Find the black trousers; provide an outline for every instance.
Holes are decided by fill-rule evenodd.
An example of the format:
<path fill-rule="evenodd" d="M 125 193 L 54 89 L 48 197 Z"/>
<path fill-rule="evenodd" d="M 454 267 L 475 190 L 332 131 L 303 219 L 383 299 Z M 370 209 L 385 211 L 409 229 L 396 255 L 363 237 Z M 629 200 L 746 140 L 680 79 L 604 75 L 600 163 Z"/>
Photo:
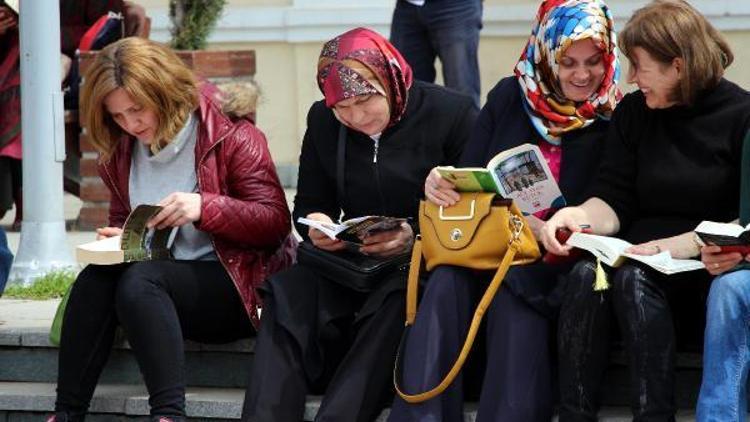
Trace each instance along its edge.
<path fill-rule="evenodd" d="M 485 315 L 483 326 L 486 337 L 486 356 L 480 353 L 477 357 L 483 358 L 479 366 L 485 376 L 472 377 L 469 362 L 448 389 L 437 397 L 419 404 L 408 404 L 399 397 L 395 397 L 388 422 L 432 421 L 459 422 L 464 420 L 464 390 L 482 385 L 476 422 L 535 422 L 550 422 L 553 411 L 553 389 L 551 364 L 553 348 L 550 341 L 552 322 L 507 288 L 501 286 Z M 464 343 L 476 307 L 493 273 L 449 266 L 441 266 L 432 271 L 420 304 L 415 323 L 410 330 L 404 349 L 402 388 L 409 393 L 423 392 L 436 386 L 452 367 Z M 556 275 L 552 267 L 541 264 L 524 266 L 512 266 L 505 280 L 516 279 L 520 282 L 533 283 Z M 477 341 L 471 353 L 481 352 L 481 345 Z"/>
<path fill-rule="evenodd" d="M 117 326 L 122 326 L 136 358 L 148 390 L 152 416 L 170 416 L 178 420 L 185 416 L 184 339 L 210 343 L 223 343 L 249 336 L 254 332 L 234 283 L 218 261 L 147 261 L 137 263 L 108 266 L 89 265 L 79 275 L 73 286 L 64 317 L 60 343 L 56 411 L 66 413 L 71 421 L 82 420 L 87 410 L 100 374 L 110 354 Z"/>
<path fill-rule="evenodd" d="M 396 351 L 404 325 L 404 300 L 405 274 L 398 274 L 382 282 L 377 291 L 367 294 L 354 292 L 323 277 L 314 270 L 303 265 L 298 264 L 273 276 L 267 284 L 263 313 L 241 420 L 253 422 L 300 422 L 304 417 L 306 394 L 324 394 L 315 422 L 372 422 L 393 398 L 392 371 Z"/>
<path fill-rule="evenodd" d="M 704 270 L 666 276 L 638 263 L 628 263 L 616 269 L 608 269 L 610 289 L 603 292 L 594 292 L 592 288 L 595 277 L 596 262 L 585 260 L 577 264 L 567 278 L 558 329 L 558 351 L 561 403 L 559 415 L 561 422 L 574 421 L 595 421 L 599 406 L 599 396 L 602 379 L 608 363 L 613 318 L 619 328 L 627 358 L 630 382 L 630 404 L 635 422 L 674 421 L 676 409 L 674 396 L 676 347 L 678 335 L 687 343 L 699 343 L 705 321 L 705 299 L 711 278 Z"/>

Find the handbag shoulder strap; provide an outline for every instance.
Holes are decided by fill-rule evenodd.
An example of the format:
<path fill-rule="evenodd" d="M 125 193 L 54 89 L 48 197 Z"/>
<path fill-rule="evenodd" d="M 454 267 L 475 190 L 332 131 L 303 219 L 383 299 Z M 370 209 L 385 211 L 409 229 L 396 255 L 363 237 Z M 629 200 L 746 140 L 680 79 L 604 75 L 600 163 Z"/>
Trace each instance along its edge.
<path fill-rule="evenodd" d="M 345 164 L 346 142 L 347 129 L 342 123 L 339 128 L 337 144 L 337 178 L 336 182 L 337 190 L 337 200 L 341 209 L 345 208 L 343 206 L 345 195 Z"/>
<path fill-rule="evenodd" d="M 453 366 L 437 386 L 425 392 L 414 394 L 406 394 L 399 385 L 399 377 L 402 355 L 402 349 L 409 327 L 413 324 L 416 313 L 416 307 L 418 288 L 418 274 L 421 261 L 421 240 L 415 240 L 414 251 L 420 250 L 419 255 L 413 253 L 407 288 L 407 300 L 406 309 L 407 319 L 406 323 L 407 329 L 401 339 L 394 367 L 393 379 L 395 390 L 402 399 L 409 403 L 419 403 L 430 399 L 442 393 L 455 379 L 465 362 L 471 349 L 485 312 L 490 305 L 509 269 L 518 249 L 518 241 L 511 242 L 502 261 L 489 285 L 476 308 L 471 324 L 461 351 Z"/>

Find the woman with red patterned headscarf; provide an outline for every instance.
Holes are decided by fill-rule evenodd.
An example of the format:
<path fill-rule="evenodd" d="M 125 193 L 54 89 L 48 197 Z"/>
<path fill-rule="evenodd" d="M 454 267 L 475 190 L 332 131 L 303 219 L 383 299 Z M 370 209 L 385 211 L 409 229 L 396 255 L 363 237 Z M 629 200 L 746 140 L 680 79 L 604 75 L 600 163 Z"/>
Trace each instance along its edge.
<path fill-rule="evenodd" d="M 325 43 L 318 62 L 317 83 L 325 98 L 310 107 L 300 159 L 298 186 L 293 215 L 295 221 L 301 217 L 328 222 L 370 215 L 415 218 L 423 180 L 434 166 L 456 164 L 473 125 L 477 112 L 470 97 L 427 83 L 413 80 L 410 66 L 386 39 L 369 29 L 356 28 Z M 316 420 L 373 421 L 392 398 L 391 375 L 393 359 L 403 327 L 406 273 L 398 270 L 386 274 L 366 292 L 352 290 L 344 279 L 300 263 L 268 280 L 263 289 L 265 303 L 242 419 L 255 422 L 297 422 L 304 419 L 305 397 L 309 394 L 324 394 Z M 410 251 L 414 232 L 409 222 L 364 238 L 361 245 L 331 239 L 318 230 L 297 223 L 297 230 L 308 243 L 338 256 L 382 259 Z"/>

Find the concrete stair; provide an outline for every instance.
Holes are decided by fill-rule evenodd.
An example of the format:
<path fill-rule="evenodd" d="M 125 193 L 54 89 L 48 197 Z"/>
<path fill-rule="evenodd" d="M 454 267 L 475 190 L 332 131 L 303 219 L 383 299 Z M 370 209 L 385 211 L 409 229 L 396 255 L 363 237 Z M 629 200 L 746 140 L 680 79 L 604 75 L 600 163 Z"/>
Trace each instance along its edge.
<path fill-rule="evenodd" d="M 48 326 L 57 304 L 53 301 L 25 303 L 0 299 L 0 422 L 40 421 L 54 408 L 57 367 L 57 349 L 48 342 Z M 252 360 L 254 340 L 249 339 L 223 345 L 205 345 L 186 342 L 186 373 L 188 384 L 187 411 L 191 421 L 236 421 L 240 417 L 246 379 Z M 118 339 L 91 405 L 91 421 L 146 421 L 149 410 L 147 394 L 136 363 L 126 342 Z M 602 401 L 604 405 L 600 420 L 610 422 L 631 420 L 627 406 L 628 384 L 623 353 L 615 353 L 612 358 L 612 366 L 608 372 Z M 677 398 L 682 409 L 678 421 L 693 421 L 693 409 L 700 380 L 700 355 L 680 355 Z M 309 397 L 304 418 L 311 421 L 319 408 L 320 397 Z M 470 403 L 466 406 L 465 422 L 476 421 L 476 405 Z M 386 421 L 387 409 L 377 421 Z"/>

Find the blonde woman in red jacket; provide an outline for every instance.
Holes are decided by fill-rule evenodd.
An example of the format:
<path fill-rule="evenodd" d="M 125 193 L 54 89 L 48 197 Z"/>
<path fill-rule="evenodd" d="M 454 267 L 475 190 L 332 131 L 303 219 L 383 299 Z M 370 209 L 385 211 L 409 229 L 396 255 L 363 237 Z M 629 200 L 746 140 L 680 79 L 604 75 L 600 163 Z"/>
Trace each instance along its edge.
<path fill-rule="evenodd" d="M 141 203 L 157 203 L 165 208 L 148 223 L 152 228 L 174 227 L 176 233 L 170 250 L 175 259 L 106 266 L 88 265 L 79 275 L 73 287 L 65 313 L 60 348 L 55 421 L 83 420 L 99 375 L 109 355 L 117 325 L 122 326 L 137 359 L 149 392 L 152 420 L 181 421 L 185 419 L 184 338 L 204 342 L 226 342 L 252 335 L 258 322 L 259 299 L 254 289 L 268 274 L 291 263 L 290 215 L 263 134 L 246 119 L 232 124 L 215 101 L 215 87 L 199 82 L 175 54 L 159 44 L 139 38 L 126 38 L 103 49 L 87 72 L 82 92 L 82 110 L 90 141 L 100 153 L 100 173 L 111 193 L 109 226 L 98 230 L 99 237 L 117 236 L 130 210 Z"/>

